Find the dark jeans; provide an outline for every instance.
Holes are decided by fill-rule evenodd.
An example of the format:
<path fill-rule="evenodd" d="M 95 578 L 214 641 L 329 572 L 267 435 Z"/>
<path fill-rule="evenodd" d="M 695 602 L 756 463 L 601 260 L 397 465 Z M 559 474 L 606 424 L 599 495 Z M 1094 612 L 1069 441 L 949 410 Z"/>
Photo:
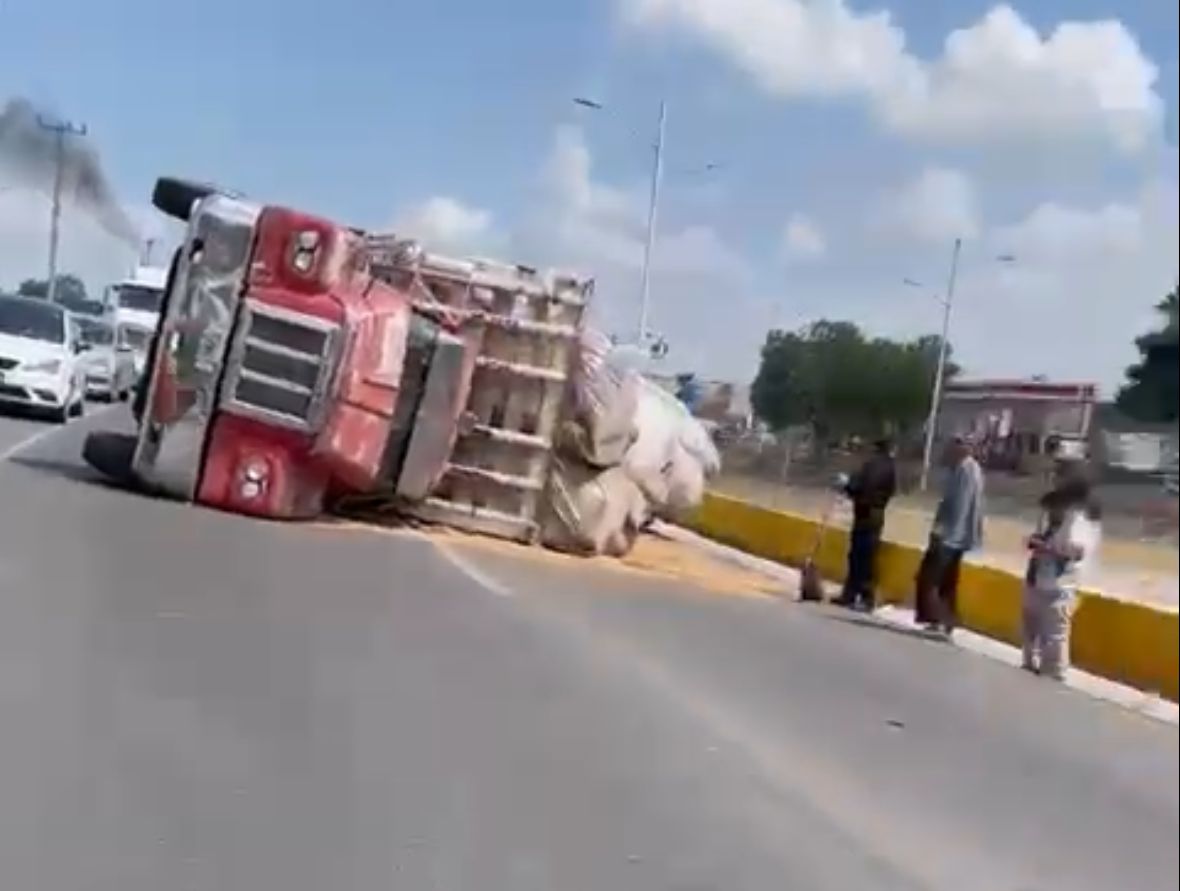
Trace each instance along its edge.
<path fill-rule="evenodd" d="M 875 581 L 875 562 L 881 536 L 881 528 L 876 525 L 854 525 L 851 531 L 846 578 L 843 588 L 842 602 L 851 605 L 861 602 L 870 609 L 875 605 L 874 585 Z"/>
<path fill-rule="evenodd" d="M 915 620 L 921 624 L 937 624 L 949 632 L 957 626 L 957 591 L 963 551 L 943 545 L 939 540 L 932 538 L 924 554 L 917 574 L 916 587 Z"/>

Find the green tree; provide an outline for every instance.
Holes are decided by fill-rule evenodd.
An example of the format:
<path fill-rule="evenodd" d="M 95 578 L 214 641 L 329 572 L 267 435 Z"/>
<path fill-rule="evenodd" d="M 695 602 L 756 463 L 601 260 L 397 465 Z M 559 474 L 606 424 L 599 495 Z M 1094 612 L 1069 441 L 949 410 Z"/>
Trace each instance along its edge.
<path fill-rule="evenodd" d="M 69 273 L 58 275 L 55 297 L 56 301 L 61 303 L 71 309 L 82 311 L 91 304 L 84 282 L 77 276 Z M 48 281 L 44 279 L 34 279 L 30 278 L 21 282 L 18 288 L 18 295 L 43 299 L 47 297 L 48 291 Z"/>
<path fill-rule="evenodd" d="M 31 297 L 44 299 L 47 295 L 48 291 L 48 284 L 47 280 L 41 279 L 26 279 L 19 284 L 17 291 L 18 295 L 27 297 Z"/>
<path fill-rule="evenodd" d="M 795 424 L 810 424 L 821 438 L 854 434 L 870 436 L 886 432 L 903 433 L 920 425 L 927 411 L 940 342 L 939 337 L 922 337 L 912 341 L 896 341 L 884 338 L 868 339 L 854 323 L 821 320 L 795 332 L 771 331 L 764 345 L 760 368 L 750 395 L 756 414 L 773 428 L 780 430 Z M 948 361 L 947 376 L 957 373 L 957 367 Z"/>
<path fill-rule="evenodd" d="M 1178 320 L 1177 292 L 1176 288 L 1155 306 L 1163 317 L 1163 326 L 1138 338 L 1135 342 L 1141 356 L 1140 361 L 1126 370 L 1128 383 L 1121 388 L 1116 397 L 1118 408 L 1130 416 L 1146 422 L 1163 423 L 1177 421 L 1180 396 L 1180 326 Z"/>

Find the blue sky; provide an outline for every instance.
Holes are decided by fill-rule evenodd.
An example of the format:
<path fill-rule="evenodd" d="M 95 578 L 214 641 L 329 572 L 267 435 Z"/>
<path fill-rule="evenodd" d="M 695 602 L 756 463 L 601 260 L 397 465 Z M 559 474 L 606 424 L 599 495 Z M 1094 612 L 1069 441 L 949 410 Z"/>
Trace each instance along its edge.
<path fill-rule="evenodd" d="M 767 324 L 796 325 L 820 315 L 857 319 L 874 331 L 902 335 L 928 331 L 937 321 L 931 302 L 900 285 L 901 278 L 941 279 L 954 233 L 968 237 L 954 342 L 970 371 L 998 376 L 1041 372 L 1113 382 L 1132 355 L 1128 341 L 1150 318 L 1150 304 L 1175 276 L 1177 15 L 1174 3 L 1024 0 L 1007 9 L 983 1 L 603 0 L 401 3 L 362 0 L 165 4 L 143 0 L 0 0 L 0 99 L 21 95 L 64 117 L 86 122 L 120 195 L 153 227 L 145 203 L 154 176 L 167 171 L 215 179 L 267 201 L 303 206 L 354 224 L 412 229 L 437 246 L 577 266 L 598 276 L 601 324 L 624 332 L 634 323 L 637 254 L 656 107 L 669 101 L 667 169 L 653 297 L 653 322 L 673 344 L 668 364 L 728 377 L 749 377 Z M 41 269 L 42 196 L 0 193 L 0 286 Z M 95 284 L 127 263 L 127 252 L 74 220 L 63 246 L 63 261 Z M 988 38 L 960 58 L 947 48 L 955 30 Z M 1030 35 L 1049 49 L 1035 72 L 1021 70 Z M 1016 268 L 994 269 L 990 259 L 1007 239 L 1019 256 Z M 574 95 L 590 95 L 608 107 L 597 114 L 572 105 Z M 927 77 L 932 93 L 915 105 L 908 84 Z M 1159 69 L 1154 83 L 1136 80 L 1143 64 Z"/>

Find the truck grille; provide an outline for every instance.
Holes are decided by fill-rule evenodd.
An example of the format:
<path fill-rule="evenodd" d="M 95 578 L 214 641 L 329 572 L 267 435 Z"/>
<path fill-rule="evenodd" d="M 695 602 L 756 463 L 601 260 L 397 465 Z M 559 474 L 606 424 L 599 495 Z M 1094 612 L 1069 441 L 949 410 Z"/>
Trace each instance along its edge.
<path fill-rule="evenodd" d="M 247 300 L 229 359 L 230 365 L 224 388 L 223 406 L 226 410 L 252 416 L 295 429 L 310 431 L 318 428 L 324 395 L 330 383 L 338 328 L 331 322 Z"/>

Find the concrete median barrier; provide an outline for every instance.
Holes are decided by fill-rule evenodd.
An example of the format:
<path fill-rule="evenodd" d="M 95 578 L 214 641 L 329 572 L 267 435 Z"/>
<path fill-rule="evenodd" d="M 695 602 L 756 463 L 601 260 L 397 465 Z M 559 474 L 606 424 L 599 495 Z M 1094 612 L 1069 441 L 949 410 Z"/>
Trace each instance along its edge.
<path fill-rule="evenodd" d="M 1092 591 L 1081 591 L 1078 597 L 1071 644 L 1071 660 L 1077 668 L 1178 702 L 1178 665 L 1180 646 L 1177 610 L 1139 603 Z M 709 493 L 690 525 L 701 534 L 744 551 L 796 567 L 802 565 L 816 542 L 818 523 L 810 518 L 765 508 L 730 497 Z M 1014 645 L 1019 643 L 1023 579 L 1003 569 L 968 563 L 962 567 L 959 601 L 961 623 L 971 630 Z M 893 542 L 883 542 L 878 561 L 878 595 L 881 602 L 901 604 L 911 600 L 921 552 L 918 548 Z M 832 581 L 843 581 L 848 540 L 846 529 L 828 529 L 822 536 L 816 561 L 823 576 Z"/>

